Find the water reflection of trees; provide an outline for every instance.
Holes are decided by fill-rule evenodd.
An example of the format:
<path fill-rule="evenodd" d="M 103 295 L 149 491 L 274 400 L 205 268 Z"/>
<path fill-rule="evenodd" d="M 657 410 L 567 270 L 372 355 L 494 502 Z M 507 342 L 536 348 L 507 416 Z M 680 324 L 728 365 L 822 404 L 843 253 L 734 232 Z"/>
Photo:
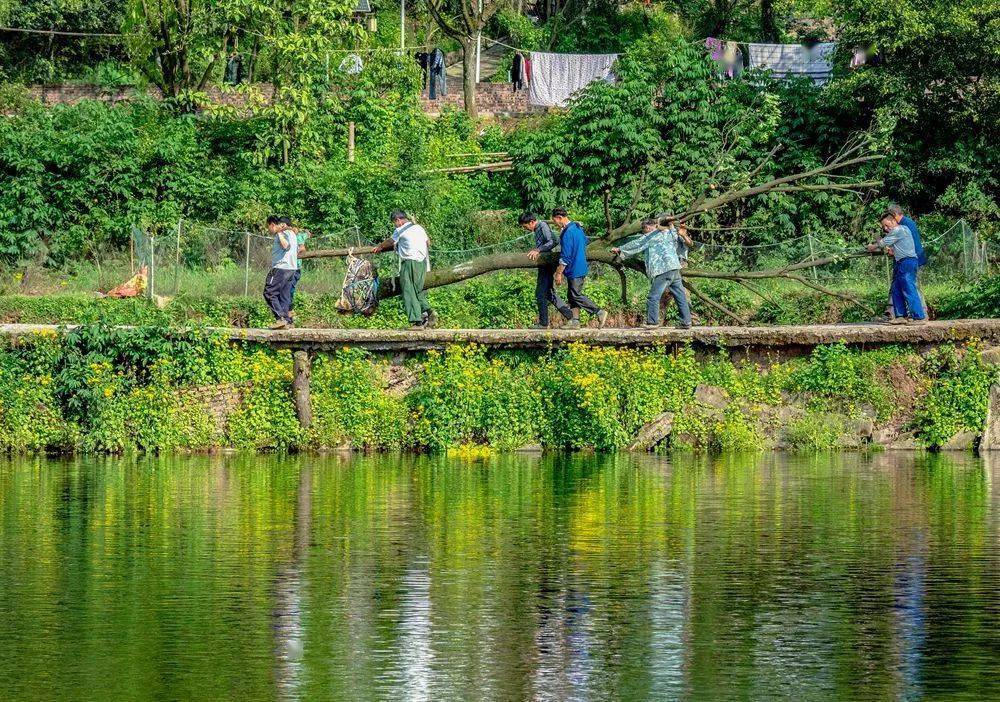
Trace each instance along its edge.
<path fill-rule="evenodd" d="M 882 454 L 869 456 L 678 458 L 513 456 L 474 462 L 422 457 L 253 458 L 11 464 L 0 469 L 0 608 L 0 667 L 24 669 L 23 684 L 39 683 L 30 661 L 65 661 L 57 675 L 82 689 L 123 664 L 136 671 L 137 681 L 113 683 L 121 698 L 141 683 L 182 698 L 285 696 L 304 699 L 421 698 L 561 699 L 584 689 L 589 697 L 670 697 L 695 691 L 706 697 L 738 688 L 751 697 L 781 697 L 804 685 L 828 697 L 893 697 L 948 690 L 992 695 L 992 655 L 997 651 L 998 501 L 992 486 L 998 468 L 970 459 Z"/>

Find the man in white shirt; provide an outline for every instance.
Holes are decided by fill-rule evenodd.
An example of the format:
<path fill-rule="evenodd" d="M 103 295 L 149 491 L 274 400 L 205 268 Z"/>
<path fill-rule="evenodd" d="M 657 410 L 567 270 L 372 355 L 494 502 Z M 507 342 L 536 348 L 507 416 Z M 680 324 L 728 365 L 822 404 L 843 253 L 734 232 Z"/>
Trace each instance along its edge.
<path fill-rule="evenodd" d="M 419 329 L 432 326 L 436 323 L 436 315 L 429 305 L 426 292 L 423 288 L 426 273 L 430 270 L 429 253 L 429 238 L 423 227 L 412 222 L 403 210 L 394 210 L 390 217 L 394 230 L 391 237 L 375 247 L 375 254 L 395 248 L 400 260 L 399 279 L 404 309 L 412 329 Z"/>
<path fill-rule="evenodd" d="M 291 295 L 289 290 L 294 283 L 294 276 L 298 268 L 298 248 L 295 235 L 288 226 L 285 219 L 271 215 L 266 220 L 268 231 L 275 237 L 272 243 L 272 266 L 265 281 L 263 296 L 276 320 L 270 329 L 283 329 L 289 327 L 292 322 L 289 308 Z"/>

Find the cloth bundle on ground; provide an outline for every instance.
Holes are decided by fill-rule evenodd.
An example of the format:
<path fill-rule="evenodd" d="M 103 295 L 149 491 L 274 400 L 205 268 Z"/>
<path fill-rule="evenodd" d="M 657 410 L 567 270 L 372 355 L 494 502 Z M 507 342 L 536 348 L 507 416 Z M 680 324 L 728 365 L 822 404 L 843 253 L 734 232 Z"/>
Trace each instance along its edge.
<path fill-rule="evenodd" d="M 832 70 L 832 60 L 836 43 L 819 43 L 813 46 L 794 44 L 768 44 L 752 43 L 748 45 L 750 67 L 770 70 L 776 79 L 797 75 L 809 76 L 817 84 L 823 84 L 829 80 Z"/>
<path fill-rule="evenodd" d="M 529 87 L 529 105 L 564 107 L 572 95 L 594 81 L 599 79 L 614 83 L 615 78 L 611 70 L 619 54 L 568 54 L 537 52 L 530 52 L 531 80 Z"/>
<path fill-rule="evenodd" d="M 370 316 L 376 311 L 378 303 L 378 293 L 379 283 L 377 270 L 373 262 L 367 259 L 357 257 L 350 253 L 346 259 L 346 269 L 341 296 L 336 305 L 338 312 L 359 314 Z"/>
<path fill-rule="evenodd" d="M 106 293 L 106 297 L 117 298 L 136 297 L 142 295 L 146 290 L 148 274 L 148 266 L 142 265 L 135 275 L 125 282 L 113 288 Z"/>

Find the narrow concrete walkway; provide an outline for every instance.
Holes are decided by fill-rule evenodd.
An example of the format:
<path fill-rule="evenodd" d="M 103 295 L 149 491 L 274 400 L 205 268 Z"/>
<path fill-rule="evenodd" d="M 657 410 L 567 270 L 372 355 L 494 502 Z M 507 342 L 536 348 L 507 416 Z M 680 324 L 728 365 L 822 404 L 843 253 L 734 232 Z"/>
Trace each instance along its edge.
<path fill-rule="evenodd" d="M 298 348 L 322 351 L 350 346 L 385 352 L 401 352 L 440 349 L 455 343 L 473 343 L 496 349 L 526 349 L 545 350 L 573 343 L 632 348 L 691 345 L 700 350 L 728 349 L 752 356 L 759 354 L 799 355 L 819 345 L 841 342 L 854 346 L 870 347 L 894 344 L 922 347 L 979 339 L 988 342 L 1000 342 L 1000 319 L 932 321 L 922 325 L 847 324 L 755 327 L 717 326 L 680 330 L 672 328 L 651 329 L 584 328 L 575 330 L 493 329 L 382 330 L 378 329 L 297 329 L 274 331 L 263 329 L 212 328 L 233 340 L 261 343 L 283 348 Z M 33 334 L 61 333 L 73 326 L 20 324 L 0 324 L 0 336 L 17 337 Z"/>

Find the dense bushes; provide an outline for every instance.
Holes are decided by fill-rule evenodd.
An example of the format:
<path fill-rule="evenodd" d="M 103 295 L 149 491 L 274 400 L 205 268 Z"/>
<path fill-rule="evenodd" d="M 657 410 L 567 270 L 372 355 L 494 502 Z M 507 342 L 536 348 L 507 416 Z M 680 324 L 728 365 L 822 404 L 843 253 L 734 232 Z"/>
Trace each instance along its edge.
<path fill-rule="evenodd" d="M 365 241 L 383 238 L 388 210 L 397 206 L 416 210 L 441 249 L 469 244 L 475 228 L 475 213 L 509 204 L 510 188 L 485 186 L 485 179 L 450 179 L 424 171 L 447 162 L 448 153 L 473 152 L 480 148 L 470 121 L 460 114 L 434 122 L 422 115 L 410 99 L 360 126 L 358 133 L 358 163 L 348 165 L 342 145 L 346 140 L 346 117 L 335 113 L 319 118 L 335 147 L 322 158 L 300 158 L 283 167 L 261 162 L 256 153 L 263 123 L 232 116 L 178 115 L 151 100 L 114 106 L 93 102 L 50 108 L 29 105 L 0 120 L 0 264 L 13 265 L 28 259 L 61 266 L 125 251 L 132 223 L 153 232 L 172 231 L 180 217 L 242 228 L 259 226 L 265 215 L 280 211 L 321 232 L 334 233 L 357 225 Z M 204 260 L 187 260 L 191 266 L 204 266 Z"/>
<path fill-rule="evenodd" d="M 573 346 L 545 355 L 513 353 L 491 354 L 477 346 L 455 346 L 400 367 L 377 361 L 364 352 L 348 349 L 316 358 L 312 389 L 314 423 L 307 432 L 298 426 L 291 399 L 291 360 L 288 353 L 235 345 L 196 330 L 168 332 L 146 328 L 115 330 L 91 324 L 61 338 L 48 334 L 27 336 L 0 348 L 0 452 L 82 451 L 97 452 L 204 450 L 223 445 L 252 450 L 353 447 L 374 450 L 440 450 L 477 445 L 503 450 L 538 444 L 551 448 L 613 450 L 627 446 L 645 423 L 666 411 L 675 415 L 671 446 L 745 451 L 774 445 L 810 449 L 844 446 L 846 426 L 860 417 L 910 430 L 928 447 L 944 445 L 957 431 L 981 429 L 995 368 L 983 364 L 975 348 L 965 352 L 947 347 L 923 360 L 900 351 L 855 352 L 841 346 L 819 347 L 810 359 L 774 365 L 764 371 L 753 365 L 735 366 L 723 356 L 700 363 L 689 348 L 675 353 Z M 900 367 L 908 367 L 916 380 L 908 390 L 898 387 Z M 717 402 L 703 399 L 700 385 L 713 386 Z"/>

